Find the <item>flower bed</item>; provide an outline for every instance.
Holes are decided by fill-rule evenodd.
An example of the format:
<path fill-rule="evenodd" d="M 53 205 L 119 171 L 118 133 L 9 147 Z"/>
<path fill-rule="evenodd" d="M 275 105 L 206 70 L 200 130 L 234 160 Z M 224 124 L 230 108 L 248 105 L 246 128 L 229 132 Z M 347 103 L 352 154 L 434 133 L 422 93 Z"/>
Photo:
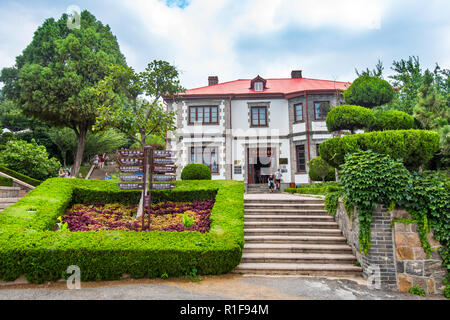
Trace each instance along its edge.
<path fill-rule="evenodd" d="M 142 231 L 142 226 L 141 219 L 136 218 L 135 214 L 137 210 L 137 205 L 105 204 L 90 204 L 86 205 L 78 204 L 67 210 L 62 222 L 68 224 L 68 229 L 73 232 L 82 231 L 116 230 L 131 231 Z M 204 200 L 191 203 L 164 202 L 152 206 L 146 213 L 150 213 L 150 230 L 145 226 L 144 231 L 198 231 L 202 233 L 208 232 L 210 228 L 210 217 L 211 211 L 214 205 L 215 200 Z M 193 219 L 193 224 L 187 228 L 182 222 L 184 214 Z"/>

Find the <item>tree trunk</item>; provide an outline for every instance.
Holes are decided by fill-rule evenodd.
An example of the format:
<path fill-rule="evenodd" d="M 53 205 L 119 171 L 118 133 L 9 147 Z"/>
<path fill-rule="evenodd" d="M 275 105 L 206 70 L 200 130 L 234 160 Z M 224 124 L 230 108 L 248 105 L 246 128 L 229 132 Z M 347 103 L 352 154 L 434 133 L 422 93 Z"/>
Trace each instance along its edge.
<path fill-rule="evenodd" d="M 77 150 L 73 167 L 71 175 L 74 177 L 78 176 L 78 175 L 81 165 L 86 142 L 87 131 L 89 131 L 87 129 L 80 127 L 79 132 L 80 133 L 76 133 L 78 141 Z"/>

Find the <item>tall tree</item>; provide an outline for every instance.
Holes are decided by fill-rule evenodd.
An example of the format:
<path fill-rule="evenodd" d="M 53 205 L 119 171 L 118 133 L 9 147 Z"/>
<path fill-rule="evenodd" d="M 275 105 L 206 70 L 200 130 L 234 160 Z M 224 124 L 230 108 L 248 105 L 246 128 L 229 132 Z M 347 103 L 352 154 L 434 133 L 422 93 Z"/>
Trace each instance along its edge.
<path fill-rule="evenodd" d="M 35 33 L 32 41 L 20 56 L 16 58 L 15 67 L 3 69 L 0 78 L 4 85 L 2 90 L 4 95 L 15 100 L 22 107 L 24 114 L 35 117 L 52 125 L 71 128 L 77 136 L 77 150 L 73 170 L 74 174 L 78 173 L 83 157 L 87 134 L 95 123 L 98 109 L 100 105 L 98 97 L 92 89 L 109 73 L 111 65 L 126 65 L 125 58 L 120 51 L 116 37 L 112 33 L 109 26 L 103 24 L 87 11 L 82 11 L 80 28 L 68 29 L 68 17 L 65 13 L 57 22 L 52 18 L 46 20 Z"/>

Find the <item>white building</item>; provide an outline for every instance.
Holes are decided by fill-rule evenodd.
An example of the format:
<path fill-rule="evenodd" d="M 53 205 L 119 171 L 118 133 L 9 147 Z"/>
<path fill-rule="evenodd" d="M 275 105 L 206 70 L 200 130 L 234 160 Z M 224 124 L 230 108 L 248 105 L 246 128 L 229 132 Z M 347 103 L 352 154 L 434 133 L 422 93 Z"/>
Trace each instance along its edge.
<path fill-rule="evenodd" d="M 209 77 L 209 86 L 189 90 L 175 98 L 165 99 L 169 109 L 177 112 L 177 132 L 167 136 L 167 148 L 178 152 L 177 157 L 178 161 L 177 178 L 180 178 L 182 169 L 189 163 L 203 163 L 211 168 L 213 179 L 226 179 L 243 181 L 247 184 L 265 183 L 269 174 L 281 168 L 283 185 L 309 183 L 307 162 L 318 155 L 318 144 L 333 136 L 327 130 L 325 121 L 328 110 L 332 107 L 342 103 L 341 90 L 345 90 L 351 83 L 303 78 L 300 69 L 291 72 L 291 78 L 275 79 L 264 79 L 259 76 L 253 79 L 243 79 L 222 83 L 218 83 L 218 77 Z"/>

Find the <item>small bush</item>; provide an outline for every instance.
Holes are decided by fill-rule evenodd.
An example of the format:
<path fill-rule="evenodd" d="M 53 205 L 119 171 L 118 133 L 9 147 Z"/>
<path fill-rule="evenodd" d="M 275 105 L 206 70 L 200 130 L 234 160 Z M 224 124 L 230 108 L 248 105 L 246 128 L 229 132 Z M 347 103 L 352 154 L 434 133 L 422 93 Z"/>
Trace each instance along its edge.
<path fill-rule="evenodd" d="M 327 182 L 331 182 L 336 180 L 335 169 L 331 167 L 327 174 L 325 178 L 326 183 Z M 309 177 L 310 177 L 312 181 L 323 181 L 321 177 L 313 171 L 311 169 L 309 172 Z"/>
<path fill-rule="evenodd" d="M 421 288 L 418 286 L 414 286 L 412 287 L 408 290 L 410 294 L 422 296 L 425 296 L 426 294 L 425 290 Z"/>
<path fill-rule="evenodd" d="M 374 121 L 370 129 L 372 131 L 395 130 L 406 130 L 413 129 L 415 125 L 413 117 L 406 113 L 401 111 L 395 110 L 390 110 L 386 111 L 380 111 L 374 112 Z"/>
<path fill-rule="evenodd" d="M 346 104 L 362 106 L 368 108 L 373 108 L 391 102 L 394 96 L 394 90 L 392 86 L 386 81 L 382 79 L 375 77 L 365 76 L 361 76 L 355 80 L 349 88 L 343 94 Z"/>
<path fill-rule="evenodd" d="M 439 149 L 439 134 L 433 131 L 419 130 L 396 130 L 394 131 L 388 131 L 364 133 L 329 139 L 319 145 L 319 150 L 322 158 L 335 168 L 339 168 L 345 161 L 345 155 L 360 150 L 364 151 L 371 150 L 377 153 L 389 155 L 395 159 L 402 159 L 406 167 L 410 169 L 417 169 L 421 166 L 426 165 Z"/>
<path fill-rule="evenodd" d="M 373 112 L 369 109 L 360 106 L 350 105 L 344 105 L 333 108 L 328 114 L 326 120 L 327 127 L 330 132 L 344 130 L 350 130 L 353 134 L 356 129 L 363 129 L 370 128 L 375 120 Z"/>
<path fill-rule="evenodd" d="M 12 187 L 13 185 L 13 181 L 12 179 L 1 176 L 0 177 L 0 186 L 8 187 Z"/>
<path fill-rule="evenodd" d="M 314 176 L 314 178 L 319 177 L 321 181 L 325 181 L 325 179 L 331 172 L 331 170 L 334 175 L 334 168 L 330 167 L 328 163 L 319 156 L 306 163 L 309 168 L 309 174 L 312 180 L 314 181 L 318 181 L 318 180 L 313 179 Z"/>
<path fill-rule="evenodd" d="M 212 175 L 210 169 L 206 165 L 200 164 L 190 164 L 185 167 L 184 167 L 182 171 L 181 178 L 183 180 L 210 180 L 212 179 Z"/>

